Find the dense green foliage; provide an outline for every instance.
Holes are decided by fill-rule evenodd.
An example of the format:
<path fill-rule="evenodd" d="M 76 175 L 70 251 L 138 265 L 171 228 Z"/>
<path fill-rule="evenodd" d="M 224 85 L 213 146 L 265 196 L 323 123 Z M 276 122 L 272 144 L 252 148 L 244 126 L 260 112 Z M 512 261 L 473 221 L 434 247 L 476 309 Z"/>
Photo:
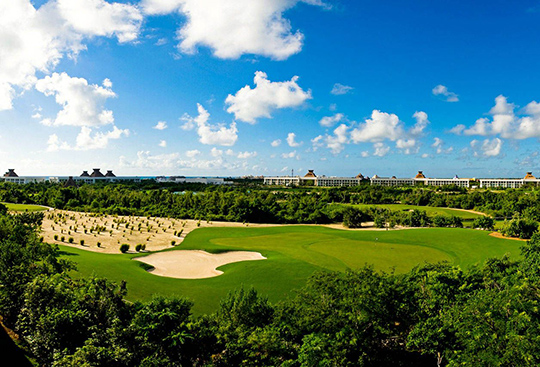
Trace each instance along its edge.
<path fill-rule="evenodd" d="M 192 303 L 184 298 L 157 296 L 147 303 L 125 301 L 126 287 L 100 278 L 71 279 L 64 271 L 70 267 L 58 261 L 57 250 L 36 240 L 34 225 L 39 218 L 21 218 L 2 215 L 3 239 L 7 228 L 16 228 L 20 237 L 11 237 L 0 244 L 3 249 L 8 244 L 34 265 L 17 269 L 24 282 L 16 284 L 21 290 L 15 304 L 1 303 L 0 311 L 20 335 L 39 364 L 45 366 L 415 366 L 534 366 L 540 364 L 540 313 L 538 305 L 540 290 L 540 234 L 522 247 L 523 260 L 513 261 L 505 257 L 489 260 L 483 265 L 464 269 L 445 263 L 419 266 L 404 274 L 382 273 L 368 267 L 346 272 L 317 272 L 292 298 L 273 304 L 252 288 L 240 288 L 223 299 L 216 313 L 205 316 L 191 315 Z M 2 278 L 0 292 L 3 300 L 14 293 L 6 290 L 6 278 Z M 1 275 L 7 270 L 3 251 Z"/>

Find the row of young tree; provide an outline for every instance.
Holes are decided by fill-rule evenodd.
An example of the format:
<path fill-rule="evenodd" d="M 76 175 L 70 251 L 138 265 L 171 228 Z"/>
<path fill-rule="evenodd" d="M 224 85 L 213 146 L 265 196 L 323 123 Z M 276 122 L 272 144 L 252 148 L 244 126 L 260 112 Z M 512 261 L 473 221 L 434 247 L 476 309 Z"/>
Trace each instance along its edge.
<path fill-rule="evenodd" d="M 116 284 L 100 278 L 74 279 L 67 273 L 74 265 L 59 257 L 58 247 L 41 242 L 37 230 L 41 219 L 39 214 L 8 215 L 0 208 L 0 311 L 4 324 L 19 333 L 20 343 L 29 350 L 40 366 L 399 366 L 535 366 L 540 364 L 540 311 L 538 306 L 540 290 L 540 235 L 534 235 L 532 240 L 522 246 L 522 260 L 492 259 L 480 266 L 463 269 L 445 263 L 419 266 L 405 274 L 379 273 L 368 267 L 343 273 L 323 272 L 314 274 L 305 286 L 287 300 L 273 304 L 252 289 L 240 289 L 224 299 L 215 314 L 202 316 L 191 315 L 192 302 L 184 298 L 156 296 L 150 303 L 132 303 L 124 300 L 130 284 Z"/>

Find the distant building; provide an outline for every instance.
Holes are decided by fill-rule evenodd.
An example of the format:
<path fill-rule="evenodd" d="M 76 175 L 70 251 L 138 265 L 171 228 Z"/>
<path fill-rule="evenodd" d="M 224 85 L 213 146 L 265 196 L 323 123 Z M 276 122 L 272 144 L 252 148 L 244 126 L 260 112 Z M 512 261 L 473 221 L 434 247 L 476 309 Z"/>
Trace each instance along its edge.
<path fill-rule="evenodd" d="M 234 183 L 231 181 L 227 181 L 223 178 L 219 178 L 211 177 L 209 178 L 205 177 L 187 178 L 184 176 L 172 176 L 168 177 L 160 176 L 161 177 L 156 177 L 156 181 L 163 183 L 167 182 L 182 183 L 196 183 L 201 184 L 224 185 L 230 185 Z"/>
<path fill-rule="evenodd" d="M 83 184 L 93 184 L 99 182 L 123 182 L 121 181 L 137 182 L 141 181 L 140 177 L 130 176 L 123 176 L 117 177 L 110 169 L 105 176 L 101 173 L 99 168 L 95 168 L 90 176 L 86 170 L 79 176 L 18 176 L 13 169 L 9 169 L 1 178 L 4 182 L 9 182 L 18 184 L 37 183 L 48 182 L 65 184 L 63 186 L 75 186 Z"/>
<path fill-rule="evenodd" d="M 527 172 L 526 176 L 522 179 L 510 179 L 506 178 L 490 179 L 479 179 L 481 189 L 482 188 L 517 188 L 521 187 L 526 184 L 538 186 L 540 182 L 540 180 L 533 176 L 531 172 Z"/>
<path fill-rule="evenodd" d="M 263 183 L 266 185 L 291 186 L 302 185 L 310 186 L 329 187 L 356 186 L 361 184 L 366 181 L 363 175 L 359 174 L 355 177 L 351 177 L 317 176 L 314 172 L 314 170 L 308 170 L 308 173 L 302 177 L 298 176 L 274 176 L 264 177 Z"/>

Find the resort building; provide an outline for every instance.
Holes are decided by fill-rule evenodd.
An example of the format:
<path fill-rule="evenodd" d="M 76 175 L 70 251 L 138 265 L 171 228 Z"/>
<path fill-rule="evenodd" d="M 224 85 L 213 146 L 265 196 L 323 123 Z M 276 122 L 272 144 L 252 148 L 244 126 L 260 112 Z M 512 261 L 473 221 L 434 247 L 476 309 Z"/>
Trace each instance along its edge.
<path fill-rule="evenodd" d="M 234 183 L 231 181 L 227 181 L 223 178 L 211 177 L 212 178 L 202 177 L 187 178 L 184 176 L 172 176 L 168 177 L 160 176 L 161 177 L 156 177 L 156 181 L 162 183 L 168 182 L 181 183 L 194 183 L 198 184 L 221 185 L 230 185 Z"/>
<path fill-rule="evenodd" d="M 49 182 L 54 183 L 62 183 L 66 185 L 69 183 L 69 186 L 85 184 L 93 184 L 99 182 L 120 182 L 124 181 L 135 182 L 140 182 L 142 178 L 133 176 L 122 176 L 118 177 L 110 170 L 104 175 L 99 168 L 95 168 L 92 174 L 88 174 L 88 171 L 84 171 L 80 176 L 19 176 L 16 174 L 14 169 L 9 169 L 0 179 L 0 181 L 15 183 L 20 184 Z"/>
<path fill-rule="evenodd" d="M 517 188 L 521 187 L 525 184 L 538 186 L 540 182 L 540 179 L 538 179 L 532 175 L 532 172 L 527 172 L 526 176 L 522 179 L 508 179 L 504 178 L 492 179 L 479 179 L 480 187 L 483 188 Z"/>
<path fill-rule="evenodd" d="M 301 186 L 299 185 L 308 186 L 331 187 L 353 186 L 357 186 L 368 180 L 361 174 L 359 174 L 355 177 L 316 176 L 313 170 L 308 170 L 308 173 L 302 177 L 300 176 L 278 176 L 264 177 L 263 183 L 266 185 L 291 186 Z"/>

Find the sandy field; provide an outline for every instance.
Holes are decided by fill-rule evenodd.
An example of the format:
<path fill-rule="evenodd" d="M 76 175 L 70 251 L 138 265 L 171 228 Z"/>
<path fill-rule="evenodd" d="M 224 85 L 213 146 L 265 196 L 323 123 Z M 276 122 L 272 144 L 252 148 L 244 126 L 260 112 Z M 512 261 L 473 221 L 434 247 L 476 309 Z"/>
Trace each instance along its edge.
<path fill-rule="evenodd" d="M 42 226 L 42 232 L 45 242 L 62 244 L 82 249 L 105 253 L 120 253 L 120 244 L 130 244 L 130 253 L 135 253 L 135 246 L 139 244 L 144 245 L 146 251 L 157 251 L 172 247 L 172 240 L 177 245 L 181 244 L 187 234 L 197 228 L 214 227 L 267 227 L 276 225 L 264 224 L 249 224 L 230 222 L 213 222 L 155 217 L 121 216 L 66 211 L 53 209 L 45 213 L 45 217 Z M 69 242 L 69 238 L 73 238 L 73 243 Z M 84 244 L 82 246 L 80 240 L 84 240 Z"/>
<path fill-rule="evenodd" d="M 240 251 L 235 251 L 217 254 L 213 254 L 199 250 L 177 250 L 151 254 L 147 256 L 136 258 L 134 260 L 143 262 L 155 268 L 148 271 L 153 274 L 166 277 L 185 279 L 200 279 L 214 277 L 224 273 L 216 268 L 231 263 L 243 261 L 262 260 L 267 259 L 258 252 Z"/>

